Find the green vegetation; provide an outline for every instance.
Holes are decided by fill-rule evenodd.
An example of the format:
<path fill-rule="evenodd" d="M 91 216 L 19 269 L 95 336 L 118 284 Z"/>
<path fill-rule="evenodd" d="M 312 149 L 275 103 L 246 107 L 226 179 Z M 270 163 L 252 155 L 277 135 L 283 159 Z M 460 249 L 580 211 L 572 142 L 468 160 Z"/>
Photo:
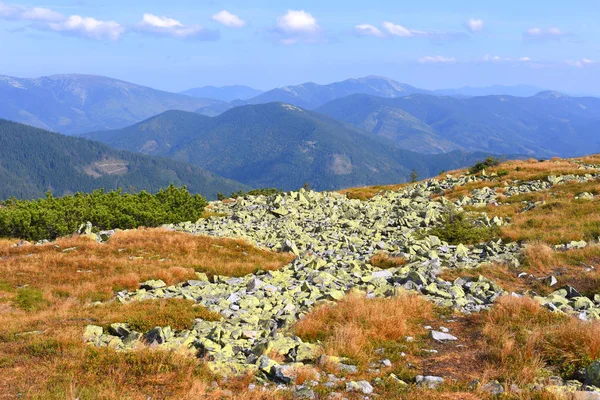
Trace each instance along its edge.
<path fill-rule="evenodd" d="M 498 237 L 500 230 L 496 227 L 491 227 L 479 226 L 471 217 L 464 213 L 455 213 L 451 212 L 444 219 L 442 225 L 431 229 L 428 234 L 434 235 L 438 237 L 442 240 L 454 245 L 461 244 L 471 244 L 485 242 Z"/>
<path fill-rule="evenodd" d="M 283 193 L 283 190 L 279 189 L 271 188 L 264 188 L 260 189 L 256 189 L 245 192 L 241 190 L 233 193 L 228 197 L 219 192 L 217 196 L 218 200 L 224 200 L 228 198 L 235 199 L 240 197 L 251 196 L 256 196 L 260 195 L 269 196 L 274 194 Z"/>
<path fill-rule="evenodd" d="M 35 288 L 25 287 L 17 290 L 17 294 L 14 301 L 16 306 L 23 310 L 28 311 L 35 311 L 40 309 L 47 305 L 47 302 L 44 298 L 43 292 L 40 290 Z"/>
<path fill-rule="evenodd" d="M 105 192 L 99 189 L 90 194 L 81 193 L 56 199 L 48 192 L 46 198 L 32 201 L 12 199 L 0 203 L 0 237 L 19 238 L 30 240 L 52 239 L 74 233 L 80 225 L 89 221 L 95 227 L 101 230 L 114 229 L 128 229 L 140 227 L 155 227 L 163 224 L 197 220 L 202 215 L 206 202 L 205 197 L 190 194 L 185 186 L 180 188 L 170 185 L 166 190 L 162 190 L 153 195 L 143 191 L 137 194 L 128 194 L 117 191 Z"/>
<path fill-rule="evenodd" d="M 471 174 L 475 174 L 484 170 L 484 169 L 499 166 L 502 161 L 502 160 L 496 157 L 487 157 L 486 159 L 473 165 L 473 166 L 468 169 Z M 509 173 L 503 173 L 503 175 L 507 175 Z"/>
<path fill-rule="evenodd" d="M 124 192 L 133 193 L 143 190 L 154 193 L 172 183 L 178 186 L 186 185 L 192 193 L 199 193 L 211 199 L 215 199 L 218 191 L 228 193 L 249 188 L 244 185 L 222 178 L 202 169 L 177 161 L 114 150 L 105 145 L 80 138 L 69 137 L 16 123 L 0 119 L 0 200 L 15 197 L 21 199 L 29 199 L 43 197 L 45 192 L 49 190 L 56 196 L 69 195 L 78 192 L 89 193 L 96 189 L 114 190 L 122 188 Z"/>

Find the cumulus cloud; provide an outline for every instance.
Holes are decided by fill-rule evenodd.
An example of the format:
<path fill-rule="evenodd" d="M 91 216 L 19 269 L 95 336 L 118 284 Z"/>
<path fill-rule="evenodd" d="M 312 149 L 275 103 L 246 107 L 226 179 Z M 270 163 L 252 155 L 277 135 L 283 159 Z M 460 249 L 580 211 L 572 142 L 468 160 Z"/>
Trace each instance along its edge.
<path fill-rule="evenodd" d="M 24 10 L 21 14 L 21 18 L 25 20 L 34 21 L 41 21 L 54 22 L 61 21 L 65 19 L 64 15 L 54 11 L 46 8 L 35 7 L 33 8 Z"/>
<path fill-rule="evenodd" d="M 228 27 L 235 28 L 240 28 L 245 26 L 246 22 L 238 16 L 227 11 L 227 10 L 223 10 L 212 16 L 213 20 L 222 24 Z"/>
<path fill-rule="evenodd" d="M 53 22 L 48 24 L 48 29 L 59 33 L 70 34 L 95 39 L 101 39 L 118 40 L 125 31 L 125 28 L 115 21 L 102 21 L 89 17 L 82 17 L 78 15 L 73 15 L 60 22 Z"/>
<path fill-rule="evenodd" d="M 452 57 L 446 57 L 438 55 L 436 56 L 427 56 L 420 59 L 419 58 L 419 63 L 424 64 L 430 64 L 449 63 L 454 63 L 456 62 L 456 58 Z"/>
<path fill-rule="evenodd" d="M 544 28 L 534 27 L 529 29 L 523 33 L 523 37 L 525 40 L 542 41 L 548 41 L 553 40 L 560 41 L 564 37 L 569 35 L 569 33 L 563 31 L 558 28 L 554 27 L 549 28 L 545 29 Z"/>
<path fill-rule="evenodd" d="M 479 32 L 483 30 L 484 26 L 484 21 L 481 19 L 469 19 L 466 24 L 468 29 L 473 33 Z"/>
<path fill-rule="evenodd" d="M 277 22 L 277 28 L 284 32 L 291 33 L 316 33 L 320 28 L 315 18 L 310 14 L 302 10 L 289 10 L 285 15 L 278 17 Z"/>
<path fill-rule="evenodd" d="M 178 38 L 198 38 L 206 40 L 212 40 L 218 38 L 218 31 L 214 31 L 206 29 L 199 25 L 186 25 L 175 19 L 163 16 L 157 16 L 152 14 L 146 13 L 138 24 L 138 31 L 143 32 L 147 32 L 159 35 L 163 35 Z"/>
<path fill-rule="evenodd" d="M 355 31 L 358 35 L 362 36 L 366 36 L 385 37 L 385 35 L 381 30 L 374 26 L 369 24 L 361 24 L 355 26 Z"/>
<path fill-rule="evenodd" d="M 519 61 L 523 62 L 527 62 L 531 61 L 531 58 L 529 57 L 521 57 L 520 56 Z"/>
<path fill-rule="evenodd" d="M 290 45 L 302 42 L 313 42 L 317 41 L 322 30 L 317 21 L 311 14 L 301 10 L 288 10 L 287 13 L 277 18 L 276 27 L 271 31 L 279 37 L 279 42 L 286 45 Z"/>
<path fill-rule="evenodd" d="M 580 60 L 569 60 L 565 61 L 566 64 L 572 66 L 579 68 L 582 68 L 590 65 L 595 64 L 595 62 L 587 58 L 583 58 Z"/>

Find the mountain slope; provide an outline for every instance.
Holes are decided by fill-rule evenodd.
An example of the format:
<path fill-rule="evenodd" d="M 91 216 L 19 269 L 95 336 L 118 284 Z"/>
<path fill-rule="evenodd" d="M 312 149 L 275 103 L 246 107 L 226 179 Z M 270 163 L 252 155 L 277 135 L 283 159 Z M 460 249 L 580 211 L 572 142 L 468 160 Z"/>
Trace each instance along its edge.
<path fill-rule="evenodd" d="M 136 191 L 145 190 L 154 192 L 173 183 L 179 186 L 186 185 L 191 192 L 200 193 L 210 198 L 215 198 L 218 192 L 228 193 L 242 189 L 248 189 L 244 185 L 222 178 L 200 168 L 172 160 L 115 150 L 105 145 L 82 138 L 69 137 L 13 122 L 0 119 L 0 199 L 11 197 L 26 198 L 41 197 L 45 191 L 50 190 L 57 196 L 78 191 L 89 192 L 95 189 L 111 189 L 122 188 L 128 191 Z"/>
<path fill-rule="evenodd" d="M 507 96 L 490 96 L 466 98 L 444 97 L 416 94 L 396 99 L 388 99 L 359 95 L 338 99 L 318 108 L 317 111 L 394 140 L 400 147 L 434 153 L 454 148 L 503 154 L 528 154 L 543 157 L 556 155 L 565 156 L 581 155 L 600 150 L 600 139 L 597 134 L 600 127 L 600 99 L 588 97 L 574 98 L 554 92 L 543 92 L 538 95 L 526 98 Z"/>
<path fill-rule="evenodd" d="M 414 93 L 429 93 L 428 91 L 416 88 L 412 86 L 394 81 L 388 78 L 373 76 L 369 76 L 364 78 L 352 79 L 325 85 L 321 85 L 314 83 L 307 83 L 295 86 L 288 86 L 271 90 L 248 100 L 248 104 L 259 104 L 271 102 L 282 102 L 308 109 L 313 109 L 333 100 L 355 94 L 364 94 L 390 98 L 402 97 Z"/>
<path fill-rule="evenodd" d="M 258 96 L 264 92 L 247 86 L 237 85 L 233 86 L 224 86 L 222 87 L 208 86 L 190 89 L 180 92 L 180 94 L 198 98 L 215 99 L 229 102 L 238 99 L 243 100 Z"/>
<path fill-rule="evenodd" d="M 351 186 L 389 183 L 407 180 L 413 167 L 422 176 L 430 176 L 442 170 L 463 166 L 483 157 L 482 154 L 468 155 L 458 152 L 434 157 L 397 149 L 390 141 L 365 134 L 331 118 L 287 104 L 279 103 L 262 104 L 234 108 L 217 117 L 211 118 L 191 113 L 171 111 L 124 129 L 115 131 L 94 133 L 85 136 L 119 148 L 169 157 L 197 165 L 221 175 L 255 187 L 269 186 L 285 189 L 297 189 L 307 182 L 314 188 L 327 190 Z"/>
<path fill-rule="evenodd" d="M 191 111 L 221 102 L 217 100 L 198 99 L 183 95 L 161 91 L 114 79 L 98 76 L 69 74 L 29 79 L 0 76 L 0 117 L 59 132 L 66 134 L 76 134 L 95 130 L 120 128 L 140 121 L 170 109 L 177 109 Z"/>

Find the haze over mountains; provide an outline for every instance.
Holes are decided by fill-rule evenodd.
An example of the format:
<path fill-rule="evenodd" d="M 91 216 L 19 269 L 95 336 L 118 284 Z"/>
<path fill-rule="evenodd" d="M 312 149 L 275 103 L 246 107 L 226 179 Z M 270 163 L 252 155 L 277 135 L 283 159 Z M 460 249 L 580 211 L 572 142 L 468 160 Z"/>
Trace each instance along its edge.
<path fill-rule="evenodd" d="M 221 100 L 192 98 L 188 96 L 166 92 L 110 78 L 89 75 L 65 74 L 29 79 L 0 76 L 0 118 L 11 120 L 66 134 L 77 134 L 102 129 L 113 129 L 127 126 L 170 109 L 193 111 L 205 106 L 221 103 Z"/>
<path fill-rule="evenodd" d="M 173 183 L 178 186 L 187 185 L 189 190 L 214 199 L 218 192 L 229 193 L 240 190 L 248 190 L 246 186 L 217 176 L 203 169 L 180 162 L 156 157 L 116 150 L 102 144 L 81 138 L 69 137 L 24 125 L 0 119 L 0 200 L 10 197 L 27 198 L 42 197 L 48 189 L 56 196 L 73 193 L 78 191 L 89 192 L 95 189 L 122 189 L 133 192 L 144 190 L 155 192 Z"/>
<path fill-rule="evenodd" d="M 261 105 L 250 105 L 234 108 L 217 117 L 212 118 L 188 112 L 170 111 L 125 129 L 87 134 L 87 138 L 104 142 L 114 147 L 147 154 L 164 156 L 203 167 L 218 174 L 254 187 L 271 186 L 288 190 L 301 187 L 305 182 L 320 190 L 336 189 L 342 187 L 389 183 L 407 180 L 412 169 L 416 169 L 420 176 L 432 176 L 440 171 L 456 168 L 482 158 L 486 154 L 469 154 L 458 152 L 436 155 L 426 155 L 399 149 L 390 141 L 370 135 L 324 115 L 284 103 L 269 103 Z"/>
<path fill-rule="evenodd" d="M 35 79 L 23 79 L 0 76 L 0 117 L 67 134 L 85 134 L 86 138 L 101 141 L 115 148 L 177 160 L 150 161 L 130 153 L 114 153 L 103 145 L 90 153 L 86 140 L 67 142 L 60 136 L 17 125 L 10 126 L 5 152 L 14 151 L 11 165 L 5 163 L 0 188 L 24 182 L 14 190 L 17 196 L 38 195 L 48 188 L 61 192 L 96 187 L 101 183 L 108 188 L 124 185 L 133 188 L 157 188 L 171 182 L 186 184 L 210 196 L 250 187 L 270 187 L 296 189 L 307 183 L 320 190 L 406 181 L 414 168 L 422 178 L 470 164 L 490 154 L 529 157 L 575 156 L 600 151 L 600 99 L 592 97 L 572 97 L 552 91 L 543 91 L 527 97 L 512 96 L 505 93 L 532 93 L 538 89 L 531 86 L 474 88 L 429 91 L 383 77 L 371 76 L 323 85 L 308 83 L 261 92 L 246 86 L 202 87 L 174 94 L 104 77 L 82 75 L 56 75 Z M 59 185 L 50 178 L 45 152 L 62 176 L 72 176 L 70 184 Z M 120 166 L 127 166 L 127 174 L 104 173 Z M 36 140 L 43 144 L 45 136 L 54 138 L 45 146 L 32 145 Z M 32 155 L 36 163 L 23 162 Z M 60 149 L 71 144 L 73 148 L 66 152 Z M 503 93 L 481 96 L 473 94 Z M 69 157 L 79 161 L 67 163 Z"/>
<path fill-rule="evenodd" d="M 237 85 L 232 86 L 222 86 L 224 87 L 207 86 L 189 89 L 181 92 L 180 93 L 191 97 L 215 99 L 224 101 L 245 100 L 255 97 L 263 93 L 262 91 L 247 86 Z"/>
<path fill-rule="evenodd" d="M 563 156 L 584 154 L 600 150 L 600 99 L 591 97 L 574 98 L 554 92 L 542 92 L 533 97 L 491 96 L 466 98 L 444 97 L 417 94 L 395 99 L 358 95 L 338 99 L 320 107 L 316 111 L 349 123 L 374 134 L 394 141 L 399 147 L 425 153 L 436 153 L 453 150 L 484 151 L 500 154 L 519 154 L 546 157 L 556 155 Z"/>

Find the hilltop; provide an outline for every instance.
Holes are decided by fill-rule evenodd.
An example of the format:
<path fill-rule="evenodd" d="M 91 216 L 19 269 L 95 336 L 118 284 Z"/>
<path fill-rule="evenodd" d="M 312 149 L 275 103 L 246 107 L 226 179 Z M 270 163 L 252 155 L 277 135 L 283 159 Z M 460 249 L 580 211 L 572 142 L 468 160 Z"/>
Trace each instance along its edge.
<path fill-rule="evenodd" d="M 86 138 L 103 142 L 113 147 L 147 154 L 164 156 L 199 166 L 217 174 L 253 187 L 273 187 L 288 190 L 298 189 L 306 183 L 318 190 L 330 190 L 348 187 L 409 181 L 413 169 L 422 177 L 432 176 L 443 170 L 455 169 L 485 158 L 487 154 L 457 152 L 435 155 L 426 155 L 399 149 L 391 141 L 368 134 L 329 117 L 282 102 L 236 107 L 216 117 L 211 118 L 193 113 L 170 111 L 124 129 L 86 134 Z"/>
<path fill-rule="evenodd" d="M 210 203 L 211 217 L 152 230 L 117 231 L 105 244 L 76 236 L 45 245 L 33 246 L 13 240 L 1 241 L 0 292 L 5 303 L 0 346 L 5 394 L 26 393 L 31 397 L 145 398 L 149 397 L 265 399 L 383 398 L 388 399 L 440 398 L 593 399 L 600 394 L 600 272 L 596 267 L 600 258 L 598 203 L 600 199 L 600 155 L 583 158 L 499 162 L 493 159 L 425 181 L 390 187 L 348 189 L 342 193 L 305 191 L 241 197 Z"/>
<path fill-rule="evenodd" d="M 249 189 L 245 185 L 218 176 L 201 168 L 173 160 L 116 150 L 102 144 L 81 138 L 69 137 L 24 125 L 0 119 L 0 199 L 14 197 L 27 199 L 44 196 L 45 192 L 49 190 L 56 196 L 79 192 L 90 192 L 95 189 L 104 189 L 108 190 L 121 188 L 128 192 L 146 191 L 155 192 L 173 183 L 179 186 L 186 185 L 190 191 L 202 194 L 214 200 L 219 192 L 230 193 L 234 191 Z"/>

